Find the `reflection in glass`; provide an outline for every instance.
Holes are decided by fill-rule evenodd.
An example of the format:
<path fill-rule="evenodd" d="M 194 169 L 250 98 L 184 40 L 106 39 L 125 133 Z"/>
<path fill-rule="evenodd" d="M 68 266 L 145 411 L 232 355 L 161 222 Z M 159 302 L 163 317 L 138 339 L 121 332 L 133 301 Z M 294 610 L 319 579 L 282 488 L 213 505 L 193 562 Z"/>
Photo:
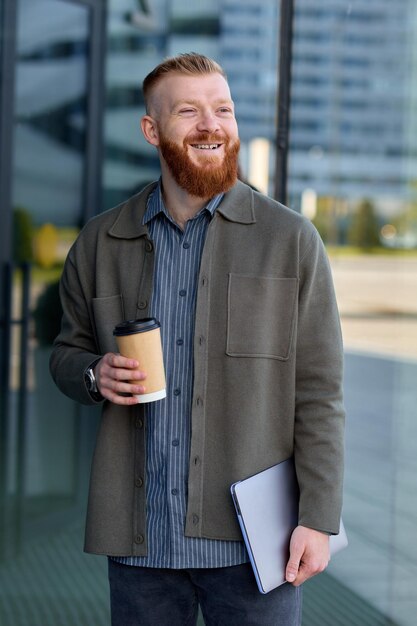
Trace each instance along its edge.
<path fill-rule="evenodd" d="M 313 221 L 328 246 L 341 316 L 346 352 L 345 390 L 347 414 L 346 479 L 344 517 L 350 537 L 350 551 L 332 563 L 328 573 L 394 624 L 409 626 L 415 623 L 417 554 L 413 537 L 417 522 L 416 451 L 417 395 L 417 234 L 416 139 L 417 13 L 415 3 L 402 0 L 394 4 L 379 0 L 372 3 L 332 2 L 313 7 L 311 1 L 296 2 L 291 121 L 291 147 L 289 184 L 291 203 Z"/>
<path fill-rule="evenodd" d="M 167 0 L 155 0 L 151 2 L 136 2 L 136 0 L 109 0 L 109 18 L 107 27 L 108 47 L 108 58 L 106 66 L 106 99 L 104 144 L 105 150 L 103 208 L 109 208 L 121 202 L 138 191 L 149 182 L 159 177 L 159 164 L 155 149 L 146 142 L 140 130 L 140 118 L 145 112 L 141 86 L 144 77 L 167 54 L 167 20 L 169 13 Z"/>
<path fill-rule="evenodd" d="M 16 76 L 16 104 L 14 204 L 28 210 L 38 224 L 50 221 L 60 225 L 71 225 L 80 221 L 84 160 L 86 105 L 86 58 L 88 47 L 86 9 L 75 5 L 51 0 L 24 1 L 19 3 L 18 24 L 18 62 Z"/>
<path fill-rule="evenodd" d="M 86 76 L 88 45 L 88 9 L 78 5 L 51 0 L 23 1 L 18 5 L 17 56 L 14 130 L 13 197 L 13 260 L 15 268 L 12 274 L 12 343 L 7 453 L 7 499 L 6 554 L 19 554 L 27 543 L 54 527 L 54 514 L 77 506 L 78 456 L 77 430 L 79 426 L 77 407 L 57 391 L 50 377 L 48 364 L 53 336 L 59 328 L 61 311 L 57 289 L 62 263 L 80 220 L 85 168 Z"/>

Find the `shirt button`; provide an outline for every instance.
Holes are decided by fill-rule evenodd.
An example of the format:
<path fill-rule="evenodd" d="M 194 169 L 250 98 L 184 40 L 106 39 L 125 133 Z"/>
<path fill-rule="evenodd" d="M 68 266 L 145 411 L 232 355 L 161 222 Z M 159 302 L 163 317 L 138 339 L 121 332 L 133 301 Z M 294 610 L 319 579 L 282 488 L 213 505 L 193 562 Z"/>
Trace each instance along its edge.
<path fill-rule="evenodd" d="M 184 242 L 183 247 L 185 249 L 189 249 L 190 247 L 190 243 L 186 242 Z"/>
<path fill-rule="evenodd" d="M 177 447 L 179 444 L 179 439 L 175 439 L 172 441 L 172 445 L 175 447 Z"/>
<path fill-rule="evenodd" d="M 178 495 L 179 492 L 177 488 L 176 490 L 175 488 L 171 490 L 171 494 L 175 496 Z"/>
<path fill-rule="evenodd" d="M 174 392 L 173 392 L 175 396 L 179 396 L 181 392 L 182 391 L 178 388 L 174 389 Z"/>
<path fill-rule="evenodd" d="M 135 537 L 135 543 L 140 544 L 142 544 L 144 542 L 144 538 L 142 534 L 141 536 L 140 534 Z"/>
<path fill-rule="evenodd" d="M 185 289 L 182 289 L 179 291 L 179 295 L 182 297 L 186 296 L 187 292 Z"/>
<path fill-rule="evenodd" d="M 182 339 L 178 339 L 176 342 L 176 344 L 180 346 L 184 344 L 184 340 Z"/>
<path fill-rule="evenodd" d="M 143 482 L 142 478 L 137 478 L 135 481 L 136 488 L 137 487 L 141 487 L 143 486 Z"/>

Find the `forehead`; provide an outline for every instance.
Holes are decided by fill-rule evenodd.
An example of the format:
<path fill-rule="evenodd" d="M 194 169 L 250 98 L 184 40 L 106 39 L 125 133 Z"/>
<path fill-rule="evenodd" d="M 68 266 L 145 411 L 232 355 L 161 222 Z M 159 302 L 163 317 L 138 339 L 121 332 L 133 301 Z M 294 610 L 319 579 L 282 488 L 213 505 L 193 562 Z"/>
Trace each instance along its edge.
<path fill-rule="evenodd" d="M 157 107 L 166 110 L 171 110 L 180 103 L 189 101 L 205 103 L 220 101 L 231 101 L 231 96 L 229 87 L 227 82 L 221 74 L 217 73 L 197 75 L 185 75 L 177 73 L 170 73 L 160 79 L 155 87 L 151 97 Z"/>

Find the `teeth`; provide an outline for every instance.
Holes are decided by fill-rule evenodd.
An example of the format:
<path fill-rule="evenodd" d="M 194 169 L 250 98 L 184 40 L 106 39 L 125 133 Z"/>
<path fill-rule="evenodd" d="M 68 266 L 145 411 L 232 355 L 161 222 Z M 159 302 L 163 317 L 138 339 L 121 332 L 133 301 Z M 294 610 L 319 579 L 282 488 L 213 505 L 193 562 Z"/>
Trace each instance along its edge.
<path fill-rule="evenodd" d="M 216 149 L 218 148 L 220 144 L 197 144 L 193 147 L 199 148 L 197 149 L 211 150 Z"/>

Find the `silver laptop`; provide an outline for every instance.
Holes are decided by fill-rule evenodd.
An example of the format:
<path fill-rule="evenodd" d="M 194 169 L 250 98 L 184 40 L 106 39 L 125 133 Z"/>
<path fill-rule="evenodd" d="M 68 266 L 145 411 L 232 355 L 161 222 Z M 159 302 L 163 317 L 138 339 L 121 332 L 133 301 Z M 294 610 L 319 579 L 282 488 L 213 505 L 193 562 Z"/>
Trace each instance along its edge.
<path fill-rule="evenodd" d="M 285 571 L 289 556 L 289 543 L 292 532 L 298 523 L 298 507 L 299 491 L 293 459 L 291 458 L 253 476 L 233 484 L 231 491 L 239 522 L 260 593 L 267 593 L 285 582 Z M 347 538 L 343 523 L 341 523 L 340 533 L 330 537 L 330 551 L 332 555 L 348 545 Z"/>

